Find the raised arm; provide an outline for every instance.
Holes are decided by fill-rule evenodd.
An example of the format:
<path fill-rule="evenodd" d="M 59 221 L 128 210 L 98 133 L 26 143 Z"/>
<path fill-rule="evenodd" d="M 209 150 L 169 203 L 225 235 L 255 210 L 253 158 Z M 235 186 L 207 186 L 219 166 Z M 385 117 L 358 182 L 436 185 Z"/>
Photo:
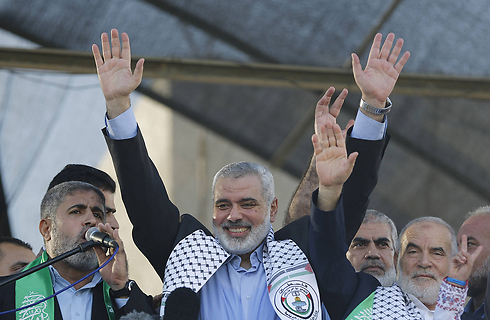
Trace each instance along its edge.
<path fill-rule="evenodd" d="M 346 143 L 348 153 L 359 152 L 357 163 L 351 176 L 344 185 L 344 210 L 346 218 L 346 242 L 350 243 L 360 224 L 368 204 L 368 199 L 377 182 L 377 174 L 379 166 L 389 139 L 386 137 L 381 139 L 363 135 L 361 130 L 361 136 L 354 138 L 347 134 Z M 381 50 L 381 34 L 376 35 L 373 42 L 365 70 L 363 70 L 356 54 L 352 54 L 353 72 L 357 83 L 361 91 L 363 100 L 374 107 L 384 108 L 389 94 L 391 93 L 402 69 L 409 57 L 409 52 L 405 52 L 397 62 L 404 40 L 399 39 L 392 50 L 394 35 L 390 32 Z M 309 167 L 291 201 L 286 218 L 285 223 L 288 223 L 302 216 L 310 214 L 310 194 L 316 188 L 318 181 L 315 168 L 315 160 L 313 156 Z M 345 98 L 344 90 L 329 110 L 328 107 L 329 99 L 328 94 L 332 87 L 317 104 L 315 122 L 315 133 L 318 131 L 318 123 L 334 122 Z M 361 109 L 364 117 L 368 117 L 379 122 L 383 122 L 383 115 L 372 114 Z M 360 127 L 355 124 L 354 131 Z M 374 125 L 368 122 L 369 127 Z M 349 122 L 348 127 L 353 123 Z"/>
<path fill-rule="evenodd" d="M 347 157 L 346 145 L 338 124 L 327 123 L 320 131 L 320 137 L 315 134 L 312 138 L 315 154 L 317 175 L 319 179 L 318 190 L 313 193 L 312 201 L 313 205 L 310 219 L 309 244 L 310 251 L 309 260 L 316 275 L 322 301 L 326 307 L 331 319 L 340 319 L 344 313 L 356 289 L 356 277 L 355 272 L 345 256 L 347 246 L 344 241 L 345 237 L 343 206 L 339 202 L 342 186 L 351 173 L 358 153 L 353 153 Z M 349 270 L 352 277 L 343 279 Z"/>
<path fill-rule="evenodd" d="M 472 271 L 474 262 L 484 247 L 480 246 L 470 254 L 467 250 L 467 239 L 466 235 L 463 235 L 461 240 L 459 252 L 453 257 L 452 257 L 449 269 L 449 276 L 442 282 L 434 315 L 434 320 L 445 319 L 460 319 L 463 312 L 468 288 L 467 281 Z"/>
<path fill-rule="evenodd" d="M 170 201 L 164 184 L 155 166 L 149 157 L 143 138 L 139 130 L 135 130 L 135 136 L 128 139 L 112 139 L 104 128 L 105 137 L 113 161 L 126 210 L 133 226 L 133 239 L 139 250 L 145 255 L 161 278 L 163 277 L 166 261 L 170 254 L 179 228 L 180 214 L 176 206 Z M 143 59 L 138 60 L 133 74 L 131 67 L 131 58 L 129 38 L 126 33 L 121 33 L 122 47 L 119 37 L 118 31 L 114 28 L 111 32 L 111 43 L 106 33 L 102 33 L 102 57 L 98 47 L 94 44 L 92 48 L 102 90 L 106 99 L 107 113 L 108 118 L 116 121 L 122 118 L 115 119 L 130 107 L 130 93 L 135 90 L 141 81 L 143 70 Z M 133 120 L 133 126 L 137 127 Z"/>
<path fill-rule="evenodd" d="M 404 53 L 400 59 L 398 60 L 404 42 L 403 39 L 398 39 L 393 50 L 391 50 L 395 36 L 393 33 L 389 33 L 381 49 L 380 48 L 382 38 L 382 34 L 378 33 L 375 37 L 370 51 L 366 67 L 363 71 L 358 56 L 352 52 L 352 67 L 355 80 L 362 93 L 362 100 L 374 107 L 380 109 L 385 108 L 387 99 L 393 90 L 397 80 L 402 70 L 410 55 L 408 51 Z M 373 119 L 380 122 L 383 121 L 384 116 L 371 113 L 361 108 L 361 112 Z"/>
<path fill-rule="evenodd" d="M 319 183 L 315 165 L 316 161 L 314 154 L 311 159 L 310 164 L 292 198 L 285 218 L 284 225 L 286 225 L 295 220 L 304 216 L 309 215 L 310 211 L 311 193 L 318 188 L 318 183 Z M 320 135 L 319 127 L 327 124 L 328 123 L 335 124 L 337 116 L 339 115 L 341 108 L 348 93 L 347 89 L 343 89 L 333 104 L 329 106 L 332 97 L 335 91 L 335 87 L 330 87 L 325 93 L 323 97 L 317 103 L 315 111 L 315 134 Z M 345 133 L 354 123 L 354 120 L 350 120 L 346 128 L 343 132 Z"/>
<path fill-rule="evenodd" d="M 352 172 L 358 154 L 356 151 L 348 156 L 345 146 L 345 141 L 340 128 L 337 124 L 328 123 L 320 129 L 320 136 L 314 134 L 312 138 L 316 160 L 316 169 L 319 180 L 318 189 L 318 200 L 317 205 L 320 210 L 325 211 L 331 211 L 336 208 L 342 190 L 342 186 Z"/>

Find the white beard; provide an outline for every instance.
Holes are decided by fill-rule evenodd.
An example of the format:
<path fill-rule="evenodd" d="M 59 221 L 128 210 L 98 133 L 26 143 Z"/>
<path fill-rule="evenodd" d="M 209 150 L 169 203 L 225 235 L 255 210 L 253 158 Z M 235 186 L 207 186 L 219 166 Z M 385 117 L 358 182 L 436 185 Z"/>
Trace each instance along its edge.
<path fill-rule="evenodd" d="M 235 223 L 228 221 L 223 222 L 218 228 L 213 224 L 214 233 L 225 250 L 232 254 L 241 255 L 254 251 L 268 235 L 271 226 L 270 217 L 270 210 L 269 208 L 263 223 L 257 227 L 253 227 L 250 223 L 242 222 L 237 222 Z M 251 227 L 250 231 L 248 235 L 244 237 L 231 237 L 224 229 L 224 227 Z"/>
<path fill-rule="evenodd" d="M 441 283 L 442 279 L 438 280 L 436 276 L 429 272 L 424 271 L 424 273 L 432 275 L 437 281 L 429 280 L 417 280 L 412 277 L 417 273 L 410 275 L 404 275 L 401 270 L 397 284 L 398 284 L 404 293 L 411 294 L 417 298 L 423 303 L 427 305 L 433 305 L 437 303 Z"/>

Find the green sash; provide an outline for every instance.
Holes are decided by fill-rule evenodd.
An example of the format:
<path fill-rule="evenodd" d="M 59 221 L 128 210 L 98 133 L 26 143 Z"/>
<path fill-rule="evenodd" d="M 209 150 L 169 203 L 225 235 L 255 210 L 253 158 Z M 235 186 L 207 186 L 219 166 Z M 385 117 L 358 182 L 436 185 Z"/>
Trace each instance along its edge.
<path fill-rule="evenodd" d="M 44 268 L 17 281 L 15 288 L 15 299 L 16 309 L 39 301 L 53 294 L 53 286 L 48 268 Z M 54 297 L 29 308 L 16 312 L 16 320 L 54 320 Z M 103 287 L 104 303 L 110 320 L 115 320 L 115 315 L 109 292 L 110 286 L 104 282 Z M 26 267 L 25 270 L 31 268 L 47 261 L 49 258 L 45 250 L 41 256 L 37 258 Z"/>
<path fill-rule="evenodd" d="M 372 319 L 372 315 L 374 299 L 375 292 L 374 292 L 370 295 L 356 307 L 346 319 L 347 320 L 370 320 Z"/>

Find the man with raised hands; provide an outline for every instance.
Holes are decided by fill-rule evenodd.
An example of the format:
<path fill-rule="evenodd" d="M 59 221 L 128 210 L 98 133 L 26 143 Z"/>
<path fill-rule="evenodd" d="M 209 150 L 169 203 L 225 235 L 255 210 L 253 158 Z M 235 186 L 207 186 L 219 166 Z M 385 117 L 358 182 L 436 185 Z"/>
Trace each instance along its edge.
<path fill-rule="evenodd" d="M 133 238 L 137 246 L 145 255 L 164 282 L 168 282 L 167 260 L 179 241 L 198 230 L 202 230 L 206 236 L 211 234 L 197 221 L 189 215 L 180 215 L 178 210 L 170 201 L 156 169 L 148 156 L 145 145 L 131 109 L 129 95 L 140 83 L 143 70 L 143 59 L 138 61 L 133 75 L 130 65 L 130 48 L 128 34 L 121 34 L 122 47 L 117 30 L 113 29 L 111 33 L 111 43 L 107 34 L 102 33 L 102 56 L 96 44 L 92 47 L 102 89 L 106 99 L 107 113 L 105 135 L 113 160 L 127 211 L 133 224 Z M 368 141 L 361 139 L 350 139 L 353 151 L 359 148 L 359 158 L 350 185 L 344 187 L 344 204 L 346 214 L 355 217 L 362 216 L 350 226 L 354 235 L 366 209 L 369 195 L 376 183 L 377 172 L 387 141 L 383 138 L 385 125 L 381 123 L 381 139 L 376 141 Z M 380 105 L 379 101 L 386 94 L 385 100 L 393 88 L 399 73 L 408 58 L 408 52 L 396 63 L 403 41 L 399 40 L 391 52 L 394 36 L 390 34 L 384 44 L 381 55 L 377 54 L 369 59 L 376 60 L 369 65 L 378 70 L 369 79 L 361 77 L 365 82 L 374 81 L 379 82 L 375 87 L 382 88 L 372 91 L 371 85 L 366 85 L 368 95 L 363 96 L 371 107 L 375 108 Z M 292 239 L 308 258 L 315 254 L 308 249 L 310 245 L 308 235 L 305 231 L 309 226 L 309 219 L 305 218 L 289 225 L 275 233 L 273 241 Z M 273 219 L 275 208 L 271 207 L 271 218 L 263 217 L 248 225 L 237 227 L 221 226 L 215 218 L 215 226 L 226 235 L 236 238 L 242 237 L 247 238 L 253 229 L 261 226 L 262 222 Z M 317 105 L 317 111 L 323 116 L 334 121 L 348 91 L 344 90 L 329 111 L 328 105 L 335 89 L 331 87 Z M 325 300 L 324 289 L 330 285 L 321 278 L 317 285 L 323 303 Z M 250 267 L 248 256 L 240 257 L 238 267 Z M 380 50 L 381 34 L 375 37 L 372 50 Z M 274 309 L 276 317 L 283 317 L 280 311 Z M 326 121 L 319 128 L 329 125 L 333 127 L 331 122 Z M 223 208 L 238 205 L 232 201 Z M 215 216 L 220 206 L 215 202 Z M 238 308 L 226 306 L 230 312 Z M 274 200 L 267 207 L 278 205 Z M 273 300 L 274 292 L 269 292 L 269 297 Z M 215 188 L 214 196 L 219 188 Z M 242 266 L 242 261 L 248 262 Z M 206 315 L 207 310 L 201 310 Z M 349 223 L 354 220 L 345 220 Z"/>
<path fill-rule="evenodd" d="M 274 195 L 274 182 L 270 171 L 262 165 L 246 162 L 232 163 L 222 168 L 213 179 L 213 225 L 216 238 L 198 221 L 189 215 L 179 215 L 177 210 L 166 197 L 165 189 L 144 149 L 139 133 L 136 138 L 108 142 L 116 165 L 123 197 L 134 225 L 134 239 L 139 248 L 147 254 L 150 249 L 160 256 L 165 252 L 170 236 L 176 237 L 170 243 L 173 247 L 168 260 L 162 267 L 149 255 L 156 270 L 166 269 L 161 275 L 164 281 L 162 311 L 164 315 L 167 296 L 179 287 L 187 287 L 198 293 L 201 300 L 200 319 L 320 319 L 329 317 L 322 308 L 321 293 L 318 284 L 324 280 L 316 277 L 307 257 L 321 252 L 309 252 L 307 248 L 309 237 L 307 228 L 300 229 L 301 236 L 294 238 L 298 243 L 285 239 L 277 239 L 271 227 L 277 212 L 277 200 Z M 323 129 L 321 136 L 314 139 L 318 160 L 317 167 L 328 173 L 331 179 L 320 186 L 323 204 L 332 210 L 342 210 L 342 206 L 338 205 L 343 183 L 353 169 L 356 153 L 347 158 L 342 134 L 334 136 Z M 153 214 L 139 207 L 137 213 L 124 197 L 138 192 L 127 185 L 129 179 L 140 179 L 139 183 L 133 181 L 132 188 L 137 189 L 153 188 L 151 200 L 151 204 L 161 211 Z M 148 195 L 141 195 L 145 199 L 133 200 L 138 203 L 149 201 Z M 102 66 L 94 49 L 99 72 Z M 166 230 L 153 229 L 155 223 Z M 107 44 L 103 35 L 103 48 Z M 126 177 L 135 173 L 138 177 Z M 145 238 L 139 232 L 144 230 Z M 123 49 L 125 37 L 123 33 Z"/>

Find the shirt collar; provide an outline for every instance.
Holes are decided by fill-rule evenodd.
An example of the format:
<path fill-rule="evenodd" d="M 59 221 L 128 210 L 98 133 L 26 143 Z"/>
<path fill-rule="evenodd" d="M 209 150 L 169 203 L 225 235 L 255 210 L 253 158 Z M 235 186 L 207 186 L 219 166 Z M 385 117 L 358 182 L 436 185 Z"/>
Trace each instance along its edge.
<path fill-rule="evenodd" d="M 49 266 L 50 275 L 54 285 L 59 286 L 66 287 L 70 285 L 70 283 L 60 275 L 58 271 L 52 266 Z M 72 287 L 71 289 L 75 291 L 81 290 L 84 289 L 90 289 L 94 287 L 100 282 L 102 281 L 102 278 L 99 272 L 95 272 L 93 276 L 92 280 L 81 288 L 77 290 L 76 290 Z"/>
<path fill-rule="evenodd" d="M 252 266 L 251 270 L 256 270 L 260 265 L 263 261 L 263 251 L 264 243 L 266 242 L 262 242 L 260 246 L 255 250 L 254 250 L 250 256 L 250 261 Z M 235 270 L 238 270 L 240 267 L 241 259 L 242 258 L 235 254 L 232 254 L 228 259 L 228 263 L 232 265 Z"/>

